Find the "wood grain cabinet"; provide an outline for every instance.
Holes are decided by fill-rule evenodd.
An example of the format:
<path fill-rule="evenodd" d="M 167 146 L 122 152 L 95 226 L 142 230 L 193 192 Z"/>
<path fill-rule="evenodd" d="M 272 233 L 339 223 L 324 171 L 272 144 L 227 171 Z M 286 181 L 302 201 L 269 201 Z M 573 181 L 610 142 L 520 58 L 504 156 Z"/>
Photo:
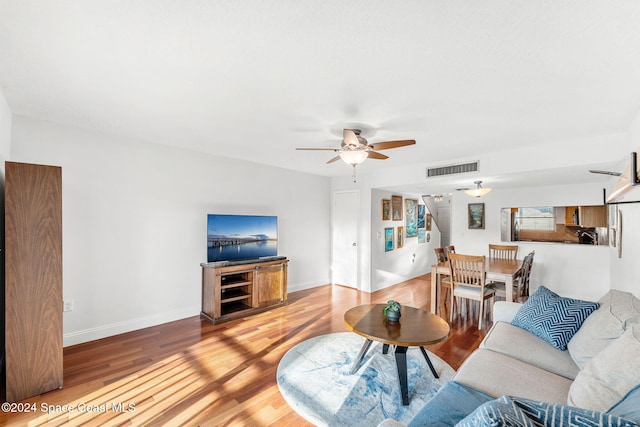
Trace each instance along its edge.
<path fill-rule="evenodd" d="M 608 223 L 607 210 L 607 206 L 602 205 L 602 206 L 579 206 L 580 226 L 590 228 L 599 227 L 607 227 Z"/>
<path fill-rule="evenodd" d="M 287 278 L 288 260 L 282 260 L 233 265 L 221 265 L 217 263 L 202 263 L 202 307 L 201 316 L 213 323 L 217 323 L 241 317 L 286 304 L 287 296 Z"/>
<path fill-rule="evenodd" d="M 5 332 L 6 401 L 14 402 L 62 387 L 63 380 L 62 299 L 62 191 L 60 167 L 10 162 L 5 162 Z"/>
<path fill-rule="evenodd" d="M 604 205 L 597 205 L 593 206 L 572 206 L 564 208 L 566 212 L 565 217 L 565 224 L 571 226 L 578 226 L 586 228 L 607 227 L 607 207 Z"/>

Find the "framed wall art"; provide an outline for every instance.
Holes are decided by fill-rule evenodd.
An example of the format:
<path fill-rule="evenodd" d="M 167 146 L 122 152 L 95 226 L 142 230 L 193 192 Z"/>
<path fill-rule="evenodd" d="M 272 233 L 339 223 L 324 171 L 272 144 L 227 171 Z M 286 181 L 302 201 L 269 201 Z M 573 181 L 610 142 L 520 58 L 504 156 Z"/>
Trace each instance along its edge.
<path fill-rule="evenodd" d="M 418 229 L 418 243 L 421 244 L 425 243 L 426 241 L 426 231 L 423 229 Z"/>
<path fill-rule="evenodd" d="M 391 201 L 388 199 L 382 199 L 382 220 L 390 220 L 391 218 Z"/>
<path fill-rule="evenodd" d="M 617 224 L 618 214 L 618 204 L 611 204 L 608 208 L 608 216 L 609 238 L 609 242 L 611 247 L 616 247 L 617 243 L 617 234 L 618 228 Z"/>
<path fill-rule="evenodd" d="M 404 237 L 404 228 L 403 226 L 399 226 L 397 227 L 396 244 L 396 248 L 401 248 L 403 247 Z"/>
<path fill-rule="evenodd" d="M 406 220 L 405 224 L 406 228 L 406 237 L 417 237 L 418 221 L 418 199 L 405 199 L 406 216 Z"/>
<path fill-rule="evenodd" d="M 404 219 L 403 218 L 403 213 L 402 196 L 398 196 L 392 195 L 391 198 L 392 220 L 396 221 Z"/>
<path fill-rule="evenodd" d="M 389 227 L 384 229 L 385 248 L 385 252 L 390 251 L 394 249 L 394 229 L 393 227 Z"/>
<path fill-rule="evenodd" d="M 468 206 L 468 229 L 485 229 L 485 207 L 484 203 L 469 203 Z"/>
<path fill-rule="evenodd" d="M 424 229 L 425 227 L 425 218 L 426 206 L 424 205 L 418 205 L 418 229 Z"/>
<path fill-rule="evenodd" d="M 432 227 L 432 216 L 431 214 L 427 214 L 426 216 L 425 225 L 425 230 L 427 231 L 431 231 Z"/>

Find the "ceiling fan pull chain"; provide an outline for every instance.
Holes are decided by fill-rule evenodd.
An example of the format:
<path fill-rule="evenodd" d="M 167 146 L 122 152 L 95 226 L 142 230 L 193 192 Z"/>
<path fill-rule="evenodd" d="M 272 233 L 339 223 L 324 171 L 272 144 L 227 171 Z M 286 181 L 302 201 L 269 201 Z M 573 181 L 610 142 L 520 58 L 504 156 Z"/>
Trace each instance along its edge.
<path fill-rule="evenodd" d="M 358 165 L 354 164 L 352 165 L 353 167 L 353 171 L 352 176 L 354 184 L 356 181 L 356 166 Z"/>

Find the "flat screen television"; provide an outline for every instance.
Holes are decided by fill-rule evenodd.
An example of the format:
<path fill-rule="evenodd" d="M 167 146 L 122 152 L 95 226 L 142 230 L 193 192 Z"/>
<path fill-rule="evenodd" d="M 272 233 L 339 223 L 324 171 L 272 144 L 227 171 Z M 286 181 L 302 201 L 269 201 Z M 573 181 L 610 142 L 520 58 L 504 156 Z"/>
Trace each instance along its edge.
<path fill-rule="evenodd" d="M 239 215 L 217 214 L 208 214 L 207 223 L 207 262 L 231 261 L 256 259 L 273 256 L 277 256 L 277 216 L 269 216 Z"/>

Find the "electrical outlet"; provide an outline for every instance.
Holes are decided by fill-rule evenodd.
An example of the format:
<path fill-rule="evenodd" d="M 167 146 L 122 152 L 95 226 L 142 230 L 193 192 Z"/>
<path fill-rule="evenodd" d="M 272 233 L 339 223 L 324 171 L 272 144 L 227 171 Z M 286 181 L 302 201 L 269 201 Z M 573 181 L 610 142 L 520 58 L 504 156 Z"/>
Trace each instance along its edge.
<path fill-rule="evenodd" d="M 69 300 L 67 301 L 63 301 L 63 312 L 68 312 L 73 311 L 73 305 L 74 307 L 73 300 Z"/>

